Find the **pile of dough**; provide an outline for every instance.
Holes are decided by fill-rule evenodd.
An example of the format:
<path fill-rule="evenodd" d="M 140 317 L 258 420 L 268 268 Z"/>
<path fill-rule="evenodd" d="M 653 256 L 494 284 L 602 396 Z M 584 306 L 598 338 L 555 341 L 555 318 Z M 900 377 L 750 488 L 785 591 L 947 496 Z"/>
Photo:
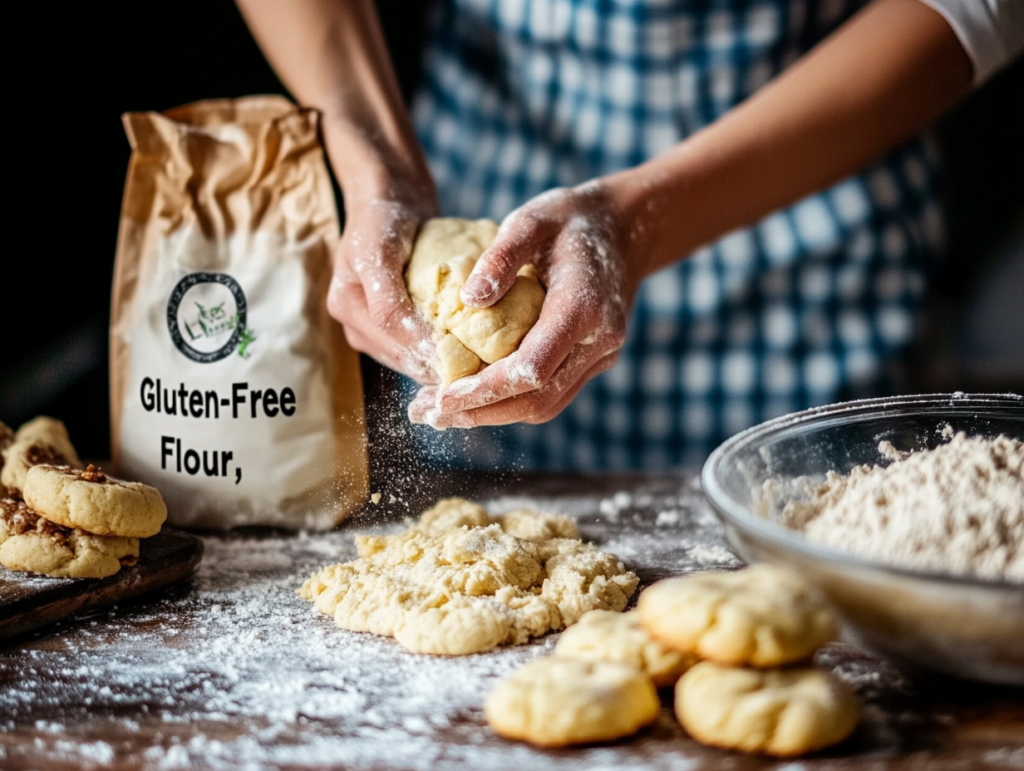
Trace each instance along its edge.
<path fill-rule="evenodd" d="M 532 265 L 521 267 L 514 284 L 499 302 L 487 308 L 470 308 L 462 305 L 459 294 L 479 257 L 493 241 L 499 226 L 491 220 L 468 220 L 453 218 L 436 218 L 425 221 L 418 233 L 405 274 L 409 294 L 418 311 L 431 323 L 438 356 L 438 374 L 445 383 L 476 373 L 484 366 L 504 358 L 514 351 L 538 319 L 545 296 L 545 292 Z"/>
<path fill-rule="evenodd" d="M 0 490 L 0 565 L 9 569 L 67 578 L 103 578 L 118 572 L 122 566 L 134 564 L 139 554 L 139 538 L 157 534 L 167 515 L 166 507 L 158 491 L 147 485 L 115 479 L 91 465 L 83 469 L 62 422 L 43 416 L 22 425 L 14 435 L 0 423 L 0 477 L 4 489 Z"/>
<path fill-rule="evenodd" d="M 406 532 L 388 536 L 358 536 L 356 541 L 359 558 L 351 562 L 329 566 L 313 574 L 297 592 L 318 610 L 333 617 L 340 628 L 394 637 L 404 648 L 417 653 L 458 655 L 480 652 L 500 645 L 517 644 L 575 623 L 585 612 L 595 609 L 623 610 L 639 580 L 615 557 L 582 542 L 572 520 L 558 515 L 521 509 L 495 518 L 478 505 L 455 497 L 440 501 Z"/>
<path fill-rule="evenodd" d="M 856 696 L 843 681 L 810 666 L 786 666 L 808 660 L 818 648 L 835 638 L 836 622 L 820 596 L 791 570 L 771 565 L 759 565 L 731 573 L 706 573 L 662 580 L 643 591 L 636 606 L 640 624 L 652 637 L 672 649 L 704 659 L 686 672 L 675 686 L 675 709 L 678 720 L 691 736 L 705 744 L 778 756 L 794 756 L 817 750 L 846 738 L 858 723 L 860 710 Z"/>

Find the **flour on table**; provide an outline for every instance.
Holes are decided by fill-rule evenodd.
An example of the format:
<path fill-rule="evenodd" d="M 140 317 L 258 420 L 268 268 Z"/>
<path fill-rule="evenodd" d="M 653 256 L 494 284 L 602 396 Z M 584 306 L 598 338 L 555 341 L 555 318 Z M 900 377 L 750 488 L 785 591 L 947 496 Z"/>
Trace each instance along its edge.
<path fill-rule="evenodd" d="M 970 438 L 959 432 L 947 443 L 930 450 L 907 454 L 882 441 L 878 451 L 895 462 L 886 467 L 856 466 L 846 477 L 829 470 L 825 483 L 814 489 L 809 501 L 790 501 L 781 513 L 781 522 L 804 533 L 808 539 L 864 557 L 895 565 L 928 571 L 1024 582 L 1024 443 L 1003 436 L 993 439 Z"/>

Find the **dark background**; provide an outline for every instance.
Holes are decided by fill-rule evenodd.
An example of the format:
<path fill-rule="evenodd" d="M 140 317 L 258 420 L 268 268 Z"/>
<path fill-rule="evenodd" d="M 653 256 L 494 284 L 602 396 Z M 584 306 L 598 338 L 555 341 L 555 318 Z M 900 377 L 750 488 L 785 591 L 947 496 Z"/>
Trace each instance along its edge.
<path fill-rule="evenodd" d="M 283 91 L 230 0 L 179 0 L 173 3 L 12 3 L 8 23 L 11 96 L 7 100 L 6 184 L 12 207 L 7 223 L 9 241 L 3 263 L 4 350 L 0 366 L 0 419 L 13 426 L 41 412 L 64 420 L 82 456 L 101 458 L 109 454 L 106 326 L 121 196 L 129 154 L 119 117 L 125 111 L 161 110 L 199 99 Z M 907 390 L 1024 390 L 1024 124 L 1024 62 L 1018 62 L 972 96 L 940 125 L 940 135 L 950 160 L 946 194 L 952 210 L 950 255 L 938 269 L 934 307 Z M 378 5 L 406 92 L 415 80 L 422 15 L 421 4 L 407 0 L 381 0 Z M 382 377 L 372 365 L 367 371 L 372 381 Z"/>

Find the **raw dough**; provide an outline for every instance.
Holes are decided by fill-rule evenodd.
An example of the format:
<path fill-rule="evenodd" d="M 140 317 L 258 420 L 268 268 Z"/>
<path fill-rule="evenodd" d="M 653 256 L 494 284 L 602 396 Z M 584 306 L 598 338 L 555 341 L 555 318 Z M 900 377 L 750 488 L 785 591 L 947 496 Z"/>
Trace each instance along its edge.
<path fill-rule="evenodd" d="M 470 308 L 462 305 L 459 294 L 480 255 L 494 241 L 499 225 L 489 220 L 466 220 L 454 218 L 434 218 L 426 221 L 420 228 L 406 271 L 406 281 L 410 296 L 420 313 L 432 324 L 439 361 L 438 373 L 445 383 L 476 373 L 485 365 L 505 357 L 514 351 L 538 319 L 545 293 L 531 265 L 520 268 L 515 283 L 501 300 L 488 308 Z"/>
<path fill-rule="evenodd" d="M 567 516 L 531 509 L 517 509 L 494 517 L 490 516 L 482 506 L 461 498 L 444 498 L 422 514 L 419 520 L 412 525 L 412 529 L 429 534 L 437 534 L 459 527 L 474 527 L 499 524 L 505 532 L 528 541 L 539 543 L 555 538 L 580 539 L 580 534 L 574 521 Z"/>
<path fill-rule="evenodd" d="M 697 661 L 696 657 L 670 649 L 653 639 L 640 624 L 636 611 L 620 613 L 601 610 L 593 610 L 583 615 L 577 624 L 564 631 L 555 648 L 555 656 L 593 661 L 603 661 L 627 664 L 635 667 L 649 676 L 657 687 L 670 687 Z"/>
<path fill-rule="evenodd" d="M 660 705 L 654 685 L 647 676 L 634 667 L 622 664 L 555 657 L 546 657 L 531 661 L 498 684 L 485 700 L 484 711 L 490 725 L 501 736 L 547 747 L 612 740 L 630 735 L 656 719 Z"/>
<path fill-rule="evenodd" d="M 158 490 L 142 483 L 118 480 L 106 475 L 91 465 L 83 471 L 64 466 L 41 464 L 28 469 L 24 483 L 23 496 L 27 504 L 45 518 L 70 528 L 78 528 L 96 535 L 131 537 L 148 537 L 157 534 L 167 515 L 167 509 Z"/>
<path fill-rule="evenodd" d="M 4 463 L 0 472 L 0 484 L 4 485 L 10 494 L 21 495 L 29 468 L 40 463 L 70 466 L 74 468 L 81 468 L 81 463 L 62 422 L 42 415 L 22 425 L 14 436 L 14 441 L 4 452 Z"/>
<path fill-rule="evenodd" d="M 860 710 L 856 696 L 845 684 L 827 673 L 813 668 L 804 668 L 763 671 L 725 666 L 703 661 L 695 666 L 681 678 L 676 688 L 675 707 L 678 719 L 687 732 L 703 743 L 721 747 L 780 756 L 794 756 L 813 751 L 841 741 L 852 732 L 859 718 Z"/>
<path fill-rule="evenodd" d="M 517 511 L 514 517 L 491 517 L 478 505 L 459 499 L 447 499 L 431 509 L 408 531 L 394 536 L 357 536 L 358 560 L 324 568 L 306 581 L 298 592 L 345 629 L 392 636 L 408 650 L 421 653 L 458 655 L 482 651 L 504 644 L 516 644 L 575 623 L 583 613 L 593 609 L 623 610 L 639 581 L 617 558 L 569 537 L 534 542 L 505 531 L 503 526 L 532 535 L 546 531 L 568 531 L 564 518 L 541 512 Z"/>
<path fill-rule="evenodd" d="M 792 571 L 772 565 L 756 565 L 739 571 L 703 573 L 659 581 L 641 593 L 637 608 L 641 623 L 656 639 L 680 651 L 694 653 L 702 658 L 727 664 L 769 667 L 805 659 L 836 635 L 836 626 L 833 616 L 817 593 Z"/>
<path fill-rule="evenodd" d="M 0 565 L 8 569 L 39 573 L 54 577 L 87 578 L 102 578 L 116 573 L 122 565 L 134 564 L 139 554 L 138 538 L 106 537 L 93 535 L 78 529 L 60 526 L 40 516 L 23 502 L 7 498 L 0 500 Z"/>

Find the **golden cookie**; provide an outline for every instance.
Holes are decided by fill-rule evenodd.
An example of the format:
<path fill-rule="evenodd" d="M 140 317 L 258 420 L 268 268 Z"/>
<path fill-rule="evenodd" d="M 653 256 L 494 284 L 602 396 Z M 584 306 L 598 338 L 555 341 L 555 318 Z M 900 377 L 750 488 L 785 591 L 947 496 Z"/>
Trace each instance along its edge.
<path fill-rule="evenodd" d="M 639 623 L 636 611 L 616 612 L 601 610 L 592 610 L 583 615 L 577 623 L 564 631 L 555 648 L 555 656 L 593 661 L 604 661 L 632 665 L 648 675 L 657 687 L 667 687 L 675 684 L 681 675 L 697 662 L 694 656 L 670 649 L 651 637 Z"/>
<path fill-rule="evenodd" d="M 702 743 L 727 748 L 779 756 L 794 756 L 820 749 L 843 740 L 852 732 L 859 719 L 860 709 L 857 697 L 846 684 L 827 673 L 814 668 L 762 670 L 729 667 L 703 661 L 695 666 L 681 678 L 676 688 L 675 708 L 678 719 L 689 734 Z"/>
<path fill-rule="evenodd" d="M 63 423 L 55 419 L 43 416 L 34 419 L 22 425 L 15 434 L 13 443 L 4 451 L 5 462 L 0 470 L 0 484 L 4 485 L 11 494 L 21 495 L 28 469 L 35 465 L 42 464 L 67 465 L 78 469 L 82 465 L 72 444 Z"/>
<path fill-rule="evenodd" d="M 553 657 L 534 659 L 498 684 L 485 700 L 484 709 L 489 724 L 501 736 L 548 747 L 614 740 L 632 734 L 656 719 L 660 705 L 654 685 L 649 678 L 634 667 L 622 664 Z"/>
<path fill-rule="evenodd" d="M 0 500 L 0 565 L 11 570 L 39 573 L 53 577 L 86 578 L 102 578 L 117 573 L 121 566 L 134 564 L 139 555 L 139 540 L 134 538 L 96 536 L 74 528 L 62 527 L 40 516 L 23 502 L 8 498 Z"/>
<path fill-rule="evenodd" d="M 84 472 L 66 466 L 38 465 L 28 469 L 23 494 L 26 503 L 41 515 L 52 521 L 67 527 L 78 528 L 97 535 L 113 535 L 125 537 L 148 537 L 158 533 L 168 514 L 160 493 L 154 488 L 141 483 L 118 480 L 104 474 L 91 465 Z"/>
<path fill-rule="evenodd" d="M 666 645 L 681 651 L 693 653 L 702 658 L 727 664 L 767 667 L 803 660 L 836 636 L 836 626 L 833 616 L 817 593 L 792 571 L 772 565 L 757 565 L 740 571 L 703 573 L 659 581 L 641 594 L 637 608 L 641 623 L 651 635 Z"/>

